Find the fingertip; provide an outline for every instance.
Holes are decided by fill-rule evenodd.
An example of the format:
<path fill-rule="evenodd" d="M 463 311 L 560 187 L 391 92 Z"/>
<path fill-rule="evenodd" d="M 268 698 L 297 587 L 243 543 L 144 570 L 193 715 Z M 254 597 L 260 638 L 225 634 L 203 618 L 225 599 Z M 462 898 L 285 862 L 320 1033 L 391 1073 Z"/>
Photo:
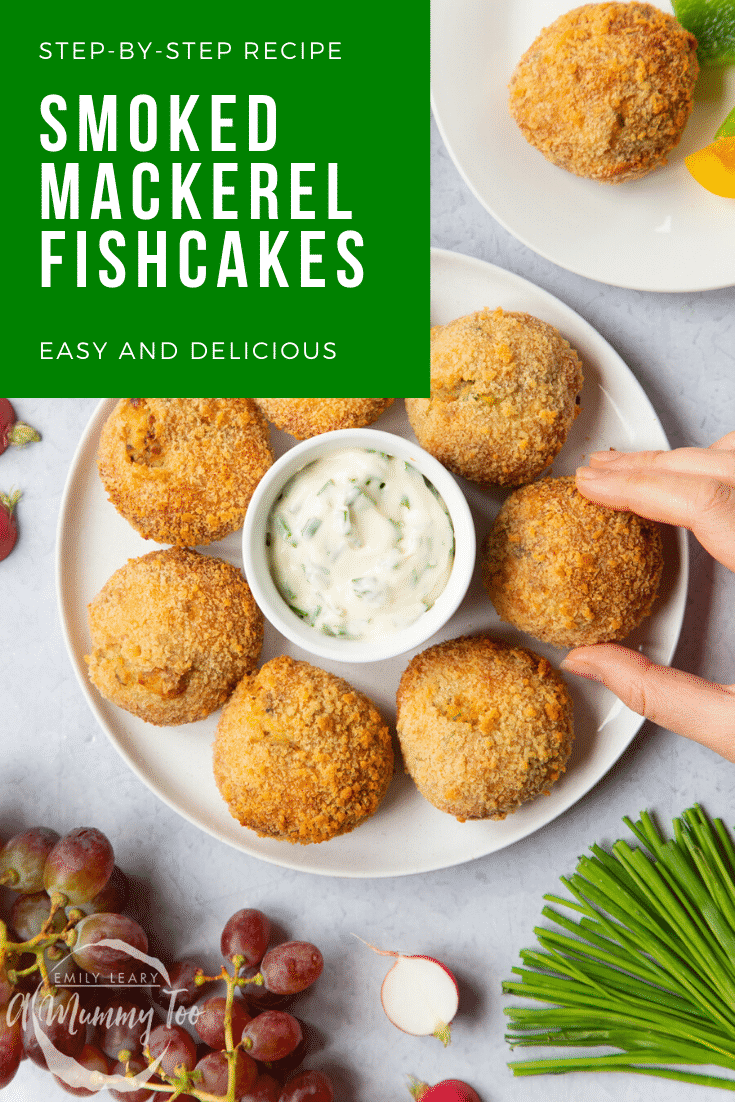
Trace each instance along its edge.
<path fill-rule="evenodd" d="M 647 667 L 652 664 L 649 659 L 639 651 L 634 650 L 621 644 L 603 643 L 581 646 L 570 651 L 560 663 L 560 668 L 587 678 L 606 683 L 605 673 L 629 667 L 631 661 L 637 666 Z"/>
<path fill-rule="evenodd" d="M 598 669 L 584 652 L 590 648 L 580 648 L 579 650 L 571 652 L 561 661 L 560 668 L 566 672 L 574 674 L 593 681 L 602 682 L 602 678 Z"/>

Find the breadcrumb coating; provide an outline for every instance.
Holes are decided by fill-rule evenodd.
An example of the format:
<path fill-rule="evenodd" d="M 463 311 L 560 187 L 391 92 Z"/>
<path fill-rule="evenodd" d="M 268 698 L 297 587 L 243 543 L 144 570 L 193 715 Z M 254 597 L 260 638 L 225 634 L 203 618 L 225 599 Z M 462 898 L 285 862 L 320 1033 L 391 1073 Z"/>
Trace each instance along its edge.
<path fill-rule="evenodd" d="M 633 514 L 597 505 L 578 492 L 573 476 L 542 480 L 518 489 L 506 499 L 482 548 L 482 579 L 499 617 L 535 637 L 559 647 L 566 647 L 622 640 L 650 613 L 657 594 L 663 567 L 662 539 L 659 524 Z"/>
<path fill-rule="evenodd" d="M 98 469 L 110 501 L 144 538 L 181 546 L 207 545 L 241 528 L 252 493 L 273 460 L 267 423 L 252 399 L 246 398 L 121 398 L 102 429 L 98 454 Z"/>
<path fill-rule="evenodd" d="M 571 750 L 574 734 L 572 701 L 561 677 L 546 660 L 528 650 L 478 635 L 461 637 L 433 646 L 413 658 L 401 678 L 397 698 L 397 728 L 405 765 L 423 796 L 439 809 L 462 821 L 481 819 L 500 820 L 540 794 L 546 794 L 565 769 Z"/>
<path fill-rule="evenodd" d="M 408 418 L 420 444 L 453 472 L 480 483 L 515 485 L 530 480 L 548 467 L 561 448 L 579 409 L 577 402 L 583 379 L 580 358 L 554 326 L 528 314 L 487 308 L 431 329 L 431 398 L 406 398 Z"/>
<path fill-rule="evenodd" d="M 221 715 L 215 737 L 213 757 L 215 781 L 234 818 L 262 836 L 303 844 L 322 842 L 354 829 L 377 810 L 393 775 L 393 750 L 389 731 L 372 702 L 343 679 L 304 662 L 283 655 L 264 664 L 258 672 L 243 678 Z"/>
<path fill-rule="evenodd" d="M 254 400 L 270 422 L 300 440 L 331 431 L 349 428 L 363 427 L 374 423 L 393 402 L 394 398 L 255 398 Z"/>
<path fill-rule="evenodd" d="M 586 4 L 563 15 L 544 29 L 521 59 L 511 79 L 509 110 L 527 140 L 553 163 L 577 175 L 611 183 L 636 179 L 665 163 L 669 153 L 678 144 L 692 109 L 692 94 L 698 72 L 697 41 L 674 17 L 649 3 L 608 3 Z"/>
<path fill-rule="evenodd" d="M 130 560 L 112 576 L 87 608 L 93 650 L 85 659 L 91 681 L 105 698 L 151 724 L 176 725 L 203 719 L 222 705 L 243 675 L 255 667 L 263 642 L 263 618 L 241 573 L 227 562 L 186 549 L 170 548 Z"/>

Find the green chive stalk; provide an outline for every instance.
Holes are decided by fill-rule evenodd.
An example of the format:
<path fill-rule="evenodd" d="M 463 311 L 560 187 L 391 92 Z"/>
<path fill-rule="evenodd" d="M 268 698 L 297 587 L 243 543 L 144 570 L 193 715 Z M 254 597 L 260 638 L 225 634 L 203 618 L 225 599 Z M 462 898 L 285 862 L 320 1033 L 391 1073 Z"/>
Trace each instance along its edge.
<path fill-rule="evenodd" d="M 614 1071 L 653 1076 L 735 1091 L 735 1079 L 683 1069 L 702 1066 L 735 1070 L 735 846 L 721 819 L 710 820 L 697 804 L 672 822 L 672 838 L 665 837 L 646 811 L 637 822 L 623 818 L 639 846 L 619 839 L 609 852 L 594 844 L 590 856 L 581 856 L 574 875 L 560 878 L 573 899 L 548 893 L 542 915 L 557 928 L 536 927 L 537 949 L 520 951 L 522 966 L 511 969 L 517 978 L 503 983 L 503 993 L 547 1004 L 542 1007 L 515 1005 L 504 1008 L 511 1025 L 506 1038 L 511 1047 L 540 1047 L 578 1050 L 573 1054 L 513 1061 L 509 1065 L 515 1076 L 582 1071 Z M 582 917 L 569 917 L 559 907 Z"/>

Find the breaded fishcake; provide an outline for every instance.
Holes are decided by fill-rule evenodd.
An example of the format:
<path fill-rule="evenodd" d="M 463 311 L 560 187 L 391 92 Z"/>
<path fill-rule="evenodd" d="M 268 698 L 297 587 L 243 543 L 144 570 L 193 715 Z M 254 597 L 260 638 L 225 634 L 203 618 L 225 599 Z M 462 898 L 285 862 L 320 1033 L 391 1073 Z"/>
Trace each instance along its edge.
<path fill-rule="evenodd" d="M 283 655 L 264 664 L 258 672 L 243 678 L 221 715 L 215 737 L 213 758 L 215 780 L 234 818 L 262 836 L 304 844 L 321 842 L 354 829 L 375 811 L 386 792 L 393 773 L 393 750 L 388 728 L 369 699 L 338 676 Z"/>
<path fill-rule="evenodd" d="M 553 326 L 526 313 L 484 309 L 431 330 L 431 398 L 406 398 L 408 418 L 420 444 L 453 472 L 480 483 L 517 485 L 536 476 L 548 467 L 561 448 L 578 411 L 577 397 L 582 384 L 582 365 L 576 352 Z"/>
<path fill-rule="evenodd" d="M 692 108 L 692 94 L 698 71 L 696 39 L 669 14 L 650 4 L 609 2 L 583 5 L 565 14 L 543 30 L 519 62 L 510 82 L 509 110 L 527 140 L 551 162 L 577 175 L 611 183 L 639 178 L 665 162 L 669 153 L 678 144 Z"/>
<path fill-rule="evenodd" d="M 149 723 L 174 726 L 202 719 L 222 705 L 243 675 L 254 669 L 263 642 L 263 618 L 240 571 L 228 563 L 187 549 L 169 548 L 132 559 L 114 573 L 87 608 L 93 651 L 85 659 L 91 681 L 105 698 Z"/>
<path fill-rule="evenodd" d="M 547 792 L 565 769 L 573 742 L 573 708 L 565 683 L 547 661 L 530 651 L 479 635 L 459 637 L 431 647 L 413 658 L 401 678 L 397 699 L 397 728 L 405 765 L 422 795 L 440 810 L 456 817 L 461 822 L 474 819 L 503 819 L 527 801 Z"/>
<path fill-rule="evenodd" d="M 273 461 L 267 423 L 254 402 L 247 398 L 121 398 L 102 429 L 99 446 L 98 469 L 110 501 L 144 538 L 181 546 L 206 545 L 242 527 L 248 503 L 256 486 Z"/>
<path fill-rule="evenodd" d="M 271 423 L 300 440 L 327 432 L 341 429 L 363 427 L 374 423 L 392 403 L 394 398 L 255 398 L 254 400 Z"/>
<path fill-rule="evenodd" d="M 614 510 L 590 501 L 576 490 L 574 477 L 560 477 L 521 487 L 506 499 L 482 548 L 483 583 L 499 616 L 534 637 L 563 648 L 623 639 L 649 614 L 656 597 L 663 568 L 662 539 L 659 525 L 630 512 Z"/>

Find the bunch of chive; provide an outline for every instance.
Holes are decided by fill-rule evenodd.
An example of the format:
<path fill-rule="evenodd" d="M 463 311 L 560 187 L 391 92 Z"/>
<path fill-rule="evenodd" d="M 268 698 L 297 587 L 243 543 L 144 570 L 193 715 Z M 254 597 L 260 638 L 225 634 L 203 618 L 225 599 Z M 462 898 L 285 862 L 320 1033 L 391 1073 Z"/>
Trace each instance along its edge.
<path fill-rule="evenodd" d="M 698 804 L 673 821 L 673 838 L 665 839 L 645 811 L 638 822 L 623 819 L 644 849 L 617 840 L 610 854 L 597 845 L 591 847 L 592 857 L 581 857 L 575 875 L 560 878 L 576 901 L 549 894 L 543 898 L 584 916 L 578 922 L 547 905 L 541 913 L 562 930 L 535 928 L 541 951 L 521 951 L 523 966 L 512 969 L 521 981 L 503 983 L 503 992 L 552 1004 L 546 1008 L 505 1007 L 514 1031 L 505 1036 L 510 1045 L 619 1050 L 599 1055 L 564 1055 L 509 1063 L 515 1076 L 574 1071 L 617 1071 L 648 1075 L 735 1091 L 735 1080 L 665 1065 L 715 1065 L 735 1071 L 735 847 L 721 820 L 710 821 Z"/>

